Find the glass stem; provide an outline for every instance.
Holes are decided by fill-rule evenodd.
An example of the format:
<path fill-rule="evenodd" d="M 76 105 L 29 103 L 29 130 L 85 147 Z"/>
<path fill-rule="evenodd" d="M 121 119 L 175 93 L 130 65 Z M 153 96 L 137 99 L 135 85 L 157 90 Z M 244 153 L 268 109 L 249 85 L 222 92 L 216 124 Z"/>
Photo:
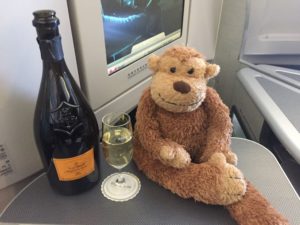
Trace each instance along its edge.
<path fill-rule="evenodd" d="M 116 184 L 119 185 L 123 185 L 125 183 L 125 179 L 120 171 L 118 172 L 118 176 L 116 180 Z"/>

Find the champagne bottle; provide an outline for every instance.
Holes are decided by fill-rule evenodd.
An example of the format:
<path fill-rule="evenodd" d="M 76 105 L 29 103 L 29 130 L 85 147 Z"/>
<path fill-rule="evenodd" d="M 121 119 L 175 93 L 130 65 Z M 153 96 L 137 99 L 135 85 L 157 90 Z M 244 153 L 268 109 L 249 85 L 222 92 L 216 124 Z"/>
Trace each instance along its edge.
<path fill-rule="evenodd" d="M 34 120 L 34 130 L 36 142 L 46 171 L 49 182 L 53 189 L 62 194 L 69 195 L 80 193 L 92 187 L 98 183 L 100 175 L 99 166 L 99 145 L 100 141 L 97 121 L 93 112 L 69 71 L 64 58 L 58 26 L 59 26 L 59 20 L 55 15 L 55 11 L 49 10 L 41 10 L 33 13 L 34 17 L 33 24 L 36 28 L 37 32 L 37 39 L 40 49 L 43 66 L 42 78 L 35 111 Z"/>

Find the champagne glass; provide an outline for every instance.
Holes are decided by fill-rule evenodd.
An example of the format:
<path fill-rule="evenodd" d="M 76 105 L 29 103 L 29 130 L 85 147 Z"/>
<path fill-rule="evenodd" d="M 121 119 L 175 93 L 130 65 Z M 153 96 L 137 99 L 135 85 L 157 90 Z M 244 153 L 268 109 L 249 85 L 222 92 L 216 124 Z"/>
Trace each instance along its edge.
<path fill-rule="evenodd" d="M 101 186 L 101 190 L 104 196 L 109 199 L 115 201 L 126 201 L 135 197 L 138 193 L 140 189 L 141 185 L 139 179 L 133 174 L 126 172 L 121 172 L 121 169 L 128 165 L 132 158 L 133 153 L 132 132 L 132 126 L 129 114 L 123 113 L 117 113 L 113 112 L 108 114 L 103 117 L 102 122 L 102 145 L 106 162 L 111 166 L 119 170 L 119 172 L 111 175 L 104 179 Z"/>

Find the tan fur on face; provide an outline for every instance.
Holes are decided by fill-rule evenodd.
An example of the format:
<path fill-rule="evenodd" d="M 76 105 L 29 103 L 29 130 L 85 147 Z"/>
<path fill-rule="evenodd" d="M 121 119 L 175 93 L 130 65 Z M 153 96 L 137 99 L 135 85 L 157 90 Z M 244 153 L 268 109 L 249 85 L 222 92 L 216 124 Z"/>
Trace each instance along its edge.
<path fill-rule="evenodd" d="M 172 112 L 189 112 L 198 108 L 202 103 L 205 98 L 206 88 L 207 82 L 210 76 L 218 73 L 220 68 L 215 65 L 210 65 L 204 60 L 201 54 L 190 48 L 174 47 L 164 53 L 161 57 L 155 56 L 151 56 L 149 60 L 149 67 L 156 72 L 153 78 L 151 86 L 151 95 L 156 104 L 165 109 Z M 175 90 L 174 85 L 175 82 L 183 82 L 190 86 L 191 90 L 187 93 L 182 93 Z M 172 68 L 176 68 L 175 72 L 170 71 Z M 188 72 L 193 71 L 193 74 Z"/>
<path fill-rule="evenodd" d="M 152 98 L 156 103 L 156 104 L 165 109 L 172 112 L 185 112 L 192 111 L 200 106 L 203 101 L 205 97 L 206 91 L 206 82 L 199 82 L 191 83 L 188 78 L 180 77 L 176 77 L 170 78 L 170 75 L 163 73 L 159 73 L 154 76 L 152 81 L 151 88 L 151 94 Z M 177 81 L 183 81 L 187 83 L 191 86 L 191 91 L 186 94 L 182 94 L 178 92 L 173 89 L 173 84 Z"/>

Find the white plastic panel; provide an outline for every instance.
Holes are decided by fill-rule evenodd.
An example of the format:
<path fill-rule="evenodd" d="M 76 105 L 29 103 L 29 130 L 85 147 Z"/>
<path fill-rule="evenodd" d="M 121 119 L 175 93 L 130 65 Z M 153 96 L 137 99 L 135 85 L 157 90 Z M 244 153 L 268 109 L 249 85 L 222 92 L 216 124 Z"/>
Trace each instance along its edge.
<path fill-rule="evenodd" d="M 191 2 L 190 13 L 188 34 L 188 38 L 187 45 L 191 47 L 195 48 L 199 51 L 204 54 L 207 59 L 214 59 L 217 42 L 217 39 L 220 21 L 222 8 L 223 0 L 192 0 Z"/>
<path fill-rule="evenodd" d="M 244 68 L 239 71 L 237 76 L 252 99 L 270 126 L 272 130 L 289 153 L 293 156 L 296 161 L 300 164 L 300 134 L 297 128 L 291 119 L 287 117 L 289 115 L 283 111 L 280 107 L 275 100 L 274 96 L 269 95 L 266 89 L 261 84 L 258 79 L 264 79 L 282 87 L 293 93 L 291 97 L 285 97 L 287 105 L 298 104 L 292 99 L 299 98 L 296 96 L 300 96 L 300 89 L 287 84 L 280 81 L 257 71 L 253 70 L 249 68 Z M 284 110 L 289 110 L 296 115 L 297 113 L 295 107 L 291 107 Z M 274 94 L 278 90 L 274 89 Z M 299 119 L 295 115 L 294 118 Z M 284 97 L 283 95 L 278 97 Z"/>
<path fill-rule="evenodd" d="M 300 16 L 299 12 L 300 6 L 300 0 L 247 0 L 247 16 L 245 28 L 244 38 L 241 55 L 241 59 L 250 63 L 257 64 L 265 63 L 266 64 L 289 65 L 300 65 Z"/>

